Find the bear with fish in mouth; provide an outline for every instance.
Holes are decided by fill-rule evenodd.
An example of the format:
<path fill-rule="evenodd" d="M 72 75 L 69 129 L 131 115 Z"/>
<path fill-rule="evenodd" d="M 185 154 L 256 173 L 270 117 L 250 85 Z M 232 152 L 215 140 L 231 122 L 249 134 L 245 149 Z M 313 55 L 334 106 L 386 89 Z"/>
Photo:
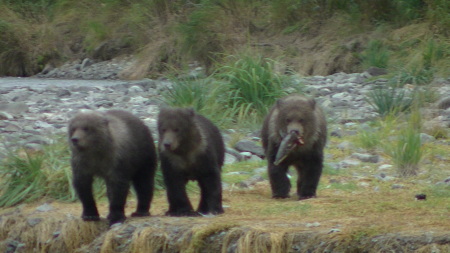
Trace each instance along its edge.
<path fill-rule="evenodd" d="M 300 200 L 316 197 L 316 192 L 322 172 L 324 152 L 323 153 L 327 138 L 327 127 L 326 120 L 322 111 L 316 103 L 314 99 L 295 94 L 279 99 L 269 112 L 264 121 L 261 133 L 263 147 L 268 161 L 268 172 L 273 198 L 288 198 L 291 186 L 287 173 L 289 166 L 294 166 L 298 172 L 297 187 L 297 194 Z"/>

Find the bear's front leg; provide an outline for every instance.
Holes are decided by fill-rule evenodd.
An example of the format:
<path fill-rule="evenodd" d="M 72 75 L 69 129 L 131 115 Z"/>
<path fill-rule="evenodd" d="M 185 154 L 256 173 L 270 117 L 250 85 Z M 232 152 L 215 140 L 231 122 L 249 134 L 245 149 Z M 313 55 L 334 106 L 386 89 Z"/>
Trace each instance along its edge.
<path fill-rule="evenodd" d="M 82 204 L 83 210 L 81 218 L 85 221 L 99 221 L 100 218 L 92 190 L 93 176 L 89 174 L 83 174 L 77 171 L 73 171 L 73 184 L 79 198 Z"/>

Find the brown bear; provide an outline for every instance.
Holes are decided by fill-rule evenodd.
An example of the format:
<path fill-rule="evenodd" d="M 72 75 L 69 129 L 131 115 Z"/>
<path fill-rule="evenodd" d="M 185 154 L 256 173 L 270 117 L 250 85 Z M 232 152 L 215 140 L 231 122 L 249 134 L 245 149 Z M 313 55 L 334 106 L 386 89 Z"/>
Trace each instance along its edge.
<path fill-rule="evenodd" d="M 268 172 L 273 198 L 285 198 L 289 197 L 291 185 L 287 175 L 288 167 L 294 165 L 298 173 L 297 188 L 297 194 L 300 200 L 315 197 L 317 188 L 322 171 L 323 165 L 323 152 L 327 138 L 327 127 L 326 120 L 322 111 L 316 103 L 314 99 L 294 94 L 278 100 L 265 118 L 261 132 L 262 142 L 268 162 Z M 292 136 L 296 136 L 297 141 L 296 145 L 293 145 L 292 150 L 287 151 L 285 156 L 281 161 L 276 154 L 285 152 L 282 142 L 289 139 Z"/>
<path fill-rule="evenodd" d="M 169 209 L 165 214 L 169 216 L 195 216 L 201 214 L 223 214 L 222 199 L 221 170 L 224 160 L 225 148 L 221 133 L 217 127 L 208 119 L 194 112 L 194 109 L 180 108 L 161 108 L 158 118 L 158 127 L 159 139 L 158 146 L 163 176 L 166 187 Z M 200 188 L 201 194 L 197 212 L 194 211 L 186 192 L 186 185 L 189 180 L 196 180 Z"/>
<path fill-rule="evenodd" d="M 68 133 L 69 143 L 72 154 L 71 162 L 73 174 L 73 185 L 83 206 L 82 219 L 86 221 L 96 221 L 100 219 L 92 191 L 93 180 L 95 176 L 105 179 L 109 204 L 109 213 L 108 218 L 110 225 L 125 221 L 124 209 L 131 182 L 136 192 L 138 202 L 136 211 L 131 215 L 135 217 L 149 216 L 150 205 L 153 197 L 154 179 L 157 163 L 157 157 L 154 142 L 150 130 L 141 120 L 130 113 L 118 110 L 111 110 L 106 112 L 86 111 L 77 113 L 69 122 Z"/>

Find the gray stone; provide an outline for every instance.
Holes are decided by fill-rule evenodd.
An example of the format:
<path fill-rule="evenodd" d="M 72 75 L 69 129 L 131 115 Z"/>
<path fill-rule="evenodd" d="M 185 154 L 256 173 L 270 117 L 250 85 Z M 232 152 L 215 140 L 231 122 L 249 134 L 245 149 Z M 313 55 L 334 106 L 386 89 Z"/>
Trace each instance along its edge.
<path fill-rule="evenodd" d="M 42 212 L 46 212 L 50 211 L 54 209 L 53 206 L 49 205 L 51 204 L 46 203 L 36 208 L 36 211 Z"/>
<path fill-rule="evenodd" d="M 448 109 L 449 107 L 450 109 L 450 95 L 449 97 L 445 97 L 441 99 L 437 102 L 437 108 L 444 110 Z"/>
<path fill-rule="evenodd" d="M 0 111 L 4 111 L 14 115 L 21 114 L 27 112 L 29 108 L 25 103 L 21 102 L 14 102 L 12 103 L 4 103 L 0 104 Z"/>
<path fill-rule="evenodd" d="M 380 159 L 378 155 L 363 154 L 359 153 L 354 153 L 350 156 L 353 158 L 355 158 L 363 162 L 372 163 L 378 163 Z"/>
<path fill-rule="evenodd" d="M 433 136 L 423 133 L 420 133 L 421 144 L 422 143 L 428 143 L 432 142 L 436 140 Z"/>
<path fill-rule="evenodd" d="M 56 95 L 59 97 L 67 97 L 71 96 L 71 92 L 67 89 L 62 89 L 58 90 Z"/>
<path fill-rule="evenodd" d="M 38 224 L 44 219 L 40 218 L 28 218 L 27 221 L 28 225 L 32 227 L 36 226 Z"/>
<path fill-rule="evenodd" d="M 262 147 L 258 145 L 254 142 L 249 140 L 242 140 L 238 142 L 237 142 L 234 147 L 237 150 L 241 152 L 249 152 L 259 157 L 265 157 L 264 152 Z"/>
<path fill-rule="evenodd" d="M 94 64 L 94 63 L 95 62 L 88 58 L 85 58 L 82 62 L 80 66 L 81 71 L 82 70 L 85 69 L 90 66 Z"/>
<path fill-rule="evenodd" d="M 348 168 L 358 166 L 360 165 L 360 161 L 356 160 L 348 159 L 346 159 L 340 162 L 339 163 L 340 168 Z"/>

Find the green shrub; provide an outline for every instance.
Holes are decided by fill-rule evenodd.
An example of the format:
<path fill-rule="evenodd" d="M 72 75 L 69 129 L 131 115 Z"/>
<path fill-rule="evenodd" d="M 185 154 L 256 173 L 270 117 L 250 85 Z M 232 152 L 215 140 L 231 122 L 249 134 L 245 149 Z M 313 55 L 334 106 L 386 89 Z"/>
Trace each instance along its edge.
<path fill-rule="evenodd" d="M 429 69 L 418 67 L 413 67 L 409 69 L 404 69 L 399 72 L 392 80 L 392 84 L 394 84 L 398 86 L 403 86 L 404 84 L 423 85 L 428 84 L 433 80 L 435 71 L 434 69 Z"/>
<path fill-rule="evenodd" d="M 227 39 L 220 35 L 220 29 L 224 27 L 220 19 L 222 15 L 219 8 L 217 6 L 206 4 L 198 8 L 191 13 L 185 22 L 180 23 L 177 30 L 181 35 L 181 50 L 188 55 L 197 60 L 203 65 L 208 67 L 211 66 L 217 54 L 223 52 L 224 42 Z"/>
<path fill-rule="evenodd" d="M 4 207 L 13 206 L 22 203 L 26 203 L 46 198 L 63 201 L 75 201 L 77 197 L 72 185 L 72 175 L 70 163 L 70 152 L 65 138 L 60 138 L 53 144 L 44 147 L 42 151 L 31 151 L 23 149 L 13 152 L 9 152 L 6 158 L 4 158 L 0 164 L 0 173 L 1 177 L 0 184 L 0 207 Z M 93 187 L 96 198 L 106 196 L 106 188 L 102 179 L 95 178 Z M 158 170 L 155 177 L 155 189 L 164 189 L 161 171 Z"/>
<path fill-rule="evenodd" d="M 357 144 L 362 148 L 369 150 L 374 150 L 379 146 L 381 142 L 380 138 L 380 134 L 378 131 L 374 131 L 374 129 L 370 129 L 368 130 L 362 130 L 358 132 L 357 139 Z"/>
<path fill-rule="evenodd" d="M 212 94 L 213 89 L 211 79 L 178 79 L 174 78 L 172 81 L 173 85 L 167 91 L 162 94 L 164 102 L 171 106 L 178 107 L 191 107 L 197 111 L 201 113 L 207 105 L 209 101 Z"/>
<path fill-rule="evenodd" d="M 275 102 L 279 98 L 287 94 L 283 89 L 283 78 L 274 72 L 273 67 L 274 61 L 267 58 L 244 56 L 229 65 L 224 65 L 218 69 L 217 78 L 223 81 L 223 96 L 225 107 L 235 116 L 237 120 L 248 119 L 254 117 L 254 119 L 260 119 L 267 114 L 269 109 Z"/>
<path fill-rule="evenodd" d="M 371 41 L 370 41 L 366 50 L 361 53 L 360 57 L 362 61 L 362 66 L 366 69 L 370 67 L 388 68 L 389 54 L 389 52 L 386 46 L 381 41 L 377 40 L 373 40 Z"/>
<path fill-rule="evenodd" d="M 2 174 L 0 204 L 1 207 L 13 206 L 20 203 L 38 200 L 47 197 L 60 200 L 71 201 L 75 200 L 76 196 L 74 191 L 71 186 L 71 171 L 69 163 L 69 153 L 66 145 L 59 143 L 47 147 L 42 151 L 33 152 L 25 150 L 14 152 L 10 152 L 0 165 L 0 173 Z"/>
<path fill-rule="evenodd" d="M 393 161 L 397 168 L 399 175 L 404 176 L 412 176 L 417 174 L 418 170 L 418 165 L 421 160 L 422 156 L 422 149 L 421 144 L 420 133 L 414 126 L 409 126 L 405 128 L 407 129 L 402 129 L 399 133 L 396 140 L 392 143 L 386 144 L 385 149 L 388 155 L 390 155 Z"/>
<path fill-rule="evenodd" d="M 450 35 L 450 30 L 448 29 L 450 26 L 450 2 L 447 0 L 425 0 L 424 2 L 426 3 L 428 8 L 426 16 L 430 19 L 435 28 L 437 28 L 437 32 L 442 33 L 445 35 Z"/>
<path fill-rule="evenodd" d="M 390 114 L 397 114 L 404 111 L 409 110 L 413 102 L 412 98 L 407 96 L 405 90 L 399 89 L 392 87 L 377 87 L 367 94 L 367 101 L 376 111 L 380 115 L 384 117 Z"/>

